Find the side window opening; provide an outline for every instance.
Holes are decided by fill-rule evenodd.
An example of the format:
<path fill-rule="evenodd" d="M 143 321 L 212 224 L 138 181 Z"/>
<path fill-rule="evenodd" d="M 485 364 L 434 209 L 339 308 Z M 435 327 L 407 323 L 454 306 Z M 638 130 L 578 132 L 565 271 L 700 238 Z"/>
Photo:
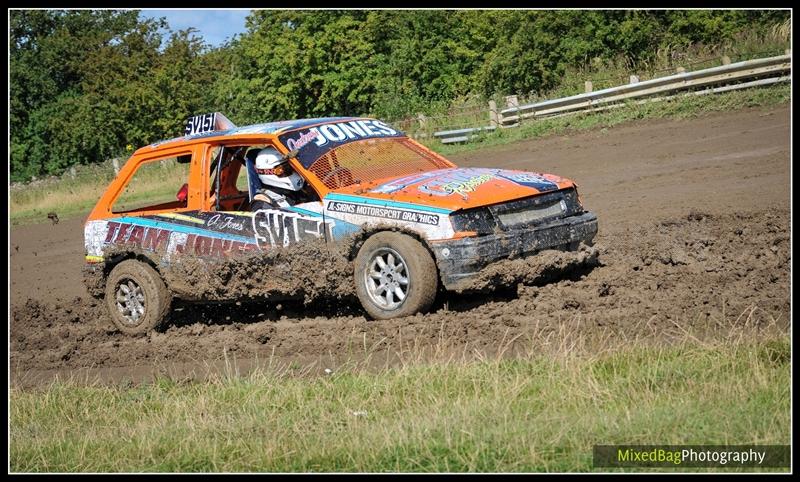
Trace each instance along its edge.
<path fill-rule="evenodd" d="M 249 187 L 249 179 L 245 162 L 245 154 L 252 150 L 259 150 L 264 146 L 256 145 L 240 145 L 236 146 L 216 146 L 211 150 L 210 159 L 209 191 L 212 202 L 211 210 L 217 210 L 217 200 L 219 203 L 219 211 L 235 211 L 248 210 L 251 199 L 251 195 Z M 218 201 L 216 194 L 218 187 L 221 194 Z"/>
<path fill-rule="evenodd" d="M 139 165 L 122 192 L 113 203 L 111 210 L 115 214 L 150 210 L 187 208 L 188 198 L 184 185 L 189 181 L 189 171 L 191 163 L 191 152 L 173 157 L 148 161 Z"/>
<path fill-rule="evenodd" d="M 211 210 L 230 211 L 249 211 L 255 193 L 262 185 L 253 167 L 253 171 L 248 171 L 246 157 L 250 157 L 254 160 L 260 150 L 270 145 L 268 144 L 252 144 L 248 145 L 237 145 L 215 146 L 210 152 L 209 157 L 210 161 L 209 188 L 211 202 Z M 320 201 L 320 197 L 309 184 L 305 183 L 302 191 L 295 197 L 303 202 Z M 218 182 L 221 195 L 217 201 L 216 193 Z M 219 165 L 223 166 L 220 171 Z"/>

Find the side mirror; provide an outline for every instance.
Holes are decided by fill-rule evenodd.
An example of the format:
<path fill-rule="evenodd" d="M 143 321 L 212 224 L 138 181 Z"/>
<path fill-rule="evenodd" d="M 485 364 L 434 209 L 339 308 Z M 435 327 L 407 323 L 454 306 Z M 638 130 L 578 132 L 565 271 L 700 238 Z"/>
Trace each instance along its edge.
<path fill-rule="evenodd" d="M 177 193 L 176 195 L 176 199 L 180 202 L 186 202 L 186 201 L 188 197 L 188 183 L 184 183 Z"/>

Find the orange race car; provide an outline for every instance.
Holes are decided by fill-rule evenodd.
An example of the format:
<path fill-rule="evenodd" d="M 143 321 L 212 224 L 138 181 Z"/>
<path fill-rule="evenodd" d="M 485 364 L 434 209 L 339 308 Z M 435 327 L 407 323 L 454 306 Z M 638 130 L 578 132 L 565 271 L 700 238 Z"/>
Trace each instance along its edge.
<path fill-rule="evenodd" d="M 219 112 L 190 118 L 184 136 L 138 148 L 100 199 L 85 224 L 86 278 L 91 293 L 105 298 L 114 323 L 123 333 L 143 333 L 161 324 L 168 313 L 172 298 L 189 299 L 193 294 L 167 282 L 162 272 L 184 255 L 211 260 L 278 248 L 292 249 L 292 245 L 310 240 L 333 242 L 359 232 L 365 240 L 352 255 L 355 291 L 366 312 L 377 320 L 423 312 L 430 307 L 439 289 L 458 290 L 488 264 L 506 258 L 521 257 L 546 249 L 575 250 L 581 242 L 590 244 L 597 231 L 597 216 L 583 209 L 573 182 L 555 175 L 487 168 L 461 168 L 388 125 L 375 119 L 343 117 L 295 120 L 236 127 Z M 291 196 L 277 196 L 263 187 L 271 184 L 285 187 Z M 154 194 L 151 185 L 175 184 Z"/>

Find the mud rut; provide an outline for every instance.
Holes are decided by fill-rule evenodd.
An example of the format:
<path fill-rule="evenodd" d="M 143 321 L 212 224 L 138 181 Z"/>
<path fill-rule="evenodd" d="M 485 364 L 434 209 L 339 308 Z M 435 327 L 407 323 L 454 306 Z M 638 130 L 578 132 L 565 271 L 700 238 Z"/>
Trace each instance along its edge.
<path fill-rule="evenodd" d="M 584 204 L 599 215 L 600 227 L 595 249 L 572 254 L 547 252 L 523 263 L 516 261 L 484 275 L 492 287 L 477 294 L 440 296 L 430 314 L 379 322 L 365 320 L 355 299 L 274 304 L 178 305 L 166 330 L 135 339 L 118 333 L 108 320 L 103 303 L 90 298 L 80 284 L 82 249 L 81 219 L 12 228 L 10 352 L 12 379 L 23 385 L 35 385 L 63 375 L 82 375 L 115 381 L 143 379 L 164 371 L 174 374 L 197 374 L 236 364 L 244 369 L 257 363 L 296 362 L 319 369 L 359 358 L 373 364 L 401 362 L 405 353 L 450 352 L 466 358 L 552 349 L 567 326 L 571 333 L 599 333 L 623 343 L 634 338 L 660 340 L 679 338 L 681 333 L 734 328 L 740 325 L 789 327 L 789 113 L 787 108 L 753 109 L 683 121 L 647 121 L 609 129 L 536 140 L 453 157 L 458 164 L 538 170 L 560 174 L 578 181 Z"/>

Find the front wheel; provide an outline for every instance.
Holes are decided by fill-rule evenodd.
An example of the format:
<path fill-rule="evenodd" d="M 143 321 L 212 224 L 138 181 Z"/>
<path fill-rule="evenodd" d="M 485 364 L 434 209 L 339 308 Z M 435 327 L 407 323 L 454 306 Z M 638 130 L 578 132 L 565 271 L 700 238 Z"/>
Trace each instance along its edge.
<path fill-rule="evenodd" d="M 171 301 L 171 297 L 167 288 L 157 271 L 147 264 L 136 260 L 125 260 L 115 266 L 109 275 L 106 283 L 105 300 L 114 325 L 122 332 L 129 335 L 145 334 L 161 325 L 166 317 Z"/>
<path fill-rule="evenodd" d="M 370 237 L 361 247 L 356 257 L 354 275 L 357 295 L 362 305 L 369 315 L 376 319 L 387 319 L 410 315 L 428 310 L 433 302 L 437 293 L 438 281 L 436 265 L 428 250 L 417 240 L 405 234 L 394 232 L 380 232 Z"/>

